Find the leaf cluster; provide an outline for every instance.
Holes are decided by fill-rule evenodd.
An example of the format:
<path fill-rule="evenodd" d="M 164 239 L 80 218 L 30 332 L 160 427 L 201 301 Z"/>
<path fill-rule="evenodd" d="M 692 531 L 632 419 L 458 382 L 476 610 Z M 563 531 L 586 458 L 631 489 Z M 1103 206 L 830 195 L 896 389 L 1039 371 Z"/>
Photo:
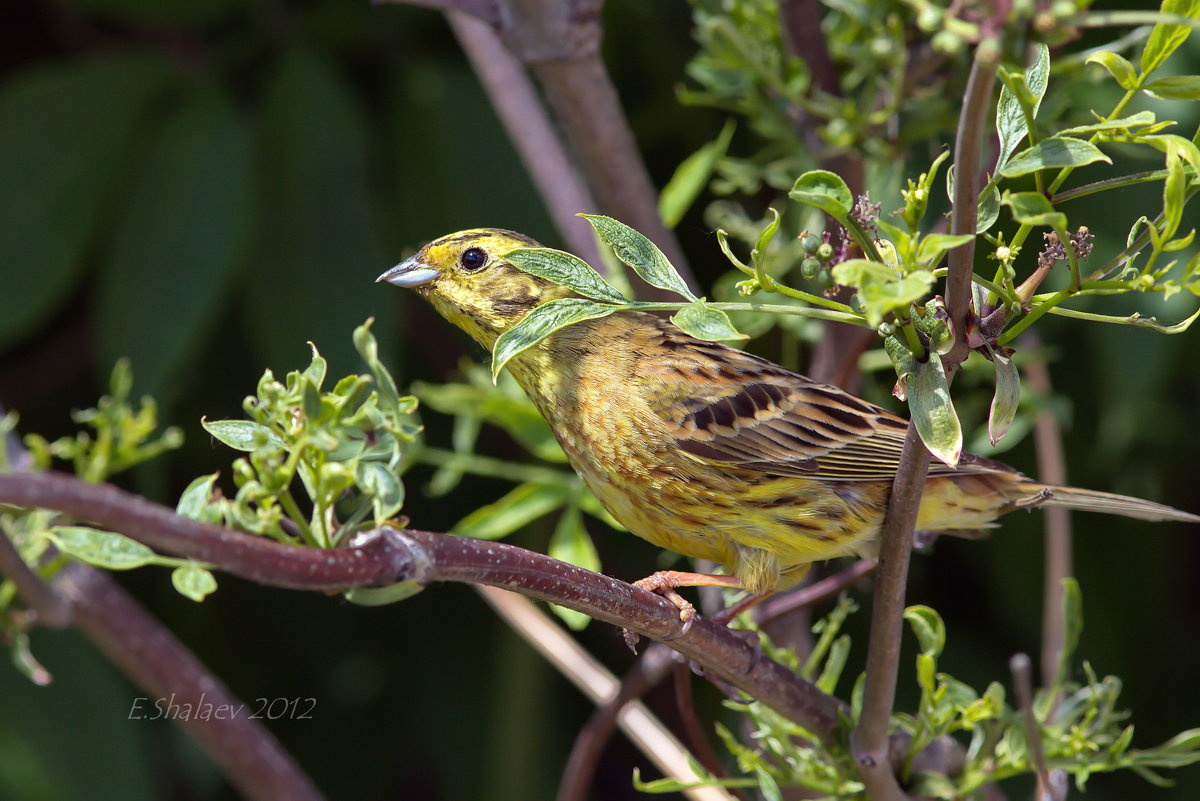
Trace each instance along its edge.
<path fill-rule="evenodd" d="M 401 396 L 390 373 L 380 360 L 369 321 L 354 331 L 354 344 L 371 374 L 345 376 L 330 391 L 323 390 L 328 365 L 313 345 L 310 365 L 302 371 L 291 371 L 282 383 L 268 369 L 258 383 L 257 393 L 244 399 L 243 408 L 250 419 L 203 421 L 204 428 L 223 444 L 249 455 L 234 461 L 232 471 L 238 490 L 234 499 L 224 498 L 215 489 L 216 474 L 195 479 L 183 494 L 178 507 L 179 514 L 291 542 L 301 541 L 315 547 L 332 547 L 346 542 L 355 532 L 384 525 L 399 512 L 405 497 L 401 478 L 408 446 L 416 440 L 420 427 L 415 414 L 418 401 L 412 396 Z M 305 513 L 294 492 L 298 481 L 309 513 Z"/>

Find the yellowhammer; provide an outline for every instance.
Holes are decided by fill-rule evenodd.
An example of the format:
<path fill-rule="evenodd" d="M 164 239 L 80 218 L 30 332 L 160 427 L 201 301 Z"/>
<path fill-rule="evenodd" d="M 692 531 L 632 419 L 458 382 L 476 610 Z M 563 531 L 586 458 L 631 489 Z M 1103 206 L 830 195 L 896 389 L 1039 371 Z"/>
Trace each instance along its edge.
<path fill-rule="evenodd" d="M 880 407 L 745 352 L 694 338 L 658 316 L 637 312 L 621 312 L 564 327 L 508 361 L 509 369 L 546 419 L 576 471 L 609 512 L 629 530 L 664 549 L 724 564 L 728 579 L 683 574 L 675 584 L 722 583 L 759 593 L 784 588 L 799 580 L 812 562 L 845 555 L 873 555 L 908 422 Z M 503 259 L 510 250 L 540 246 L 524 235 L 496 229 L 474 229 L 442 237 L 381 276 L 379 280 L 417 290 L 440 314 L 490 350 L 499 336 L 536 307 L 576 293 L 518 269 Z M 930 468 L 917 520 L 918 530 L 975 531 L 991 527 L 997 516 L 1021 505 L 1047 504 L 1153 520 L 1200 521 L 1200 517 L 1141 499 L 1034 482 L 1000 462 L 965 454 L 956 468 L 935 462 Z"/>

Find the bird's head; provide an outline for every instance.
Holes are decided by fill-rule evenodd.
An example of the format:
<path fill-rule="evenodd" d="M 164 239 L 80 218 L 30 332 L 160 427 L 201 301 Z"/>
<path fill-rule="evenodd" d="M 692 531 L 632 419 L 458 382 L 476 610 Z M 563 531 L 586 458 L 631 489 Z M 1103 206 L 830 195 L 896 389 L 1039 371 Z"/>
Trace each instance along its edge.
<path fill-rule="evenodd" d="M 572 291 L 518 269 L 503 259 L 504 255 L 515 249 L 541 247 L 536 241 L 524 235 L 500 229 L 471 229 L 444 236 L 427 244 L 417 253 L 382 274 L 377 280 L 413 289 L 429 299 L 440 314 L 490 350 L 500 334 L 517 323 L 532 309 L 554 299 L 573 296 Z"/>

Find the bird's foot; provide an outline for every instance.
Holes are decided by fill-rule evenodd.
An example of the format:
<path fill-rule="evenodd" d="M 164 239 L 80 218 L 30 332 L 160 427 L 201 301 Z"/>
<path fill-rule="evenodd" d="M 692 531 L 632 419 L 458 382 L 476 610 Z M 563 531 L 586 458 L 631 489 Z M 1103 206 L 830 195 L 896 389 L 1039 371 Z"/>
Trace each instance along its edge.
<path fill-rule="evenodd" d="M 658 571 L 645 578 L 633 582 L 633 586 L 664 597 L 677 607 L 682 625 L 679 631 L 664 641 L 675 639 L 687 633 L 698 614 L 693 604 L 684 598 L 675 590 L 679 587 L 690 586 L 716 586 L 740 588 L 741 584 L 736 577 L 675 571 Z M 639 636 L 626 628 L 623 635 L 627 646 L 636 653 L 636 647 Z"/>

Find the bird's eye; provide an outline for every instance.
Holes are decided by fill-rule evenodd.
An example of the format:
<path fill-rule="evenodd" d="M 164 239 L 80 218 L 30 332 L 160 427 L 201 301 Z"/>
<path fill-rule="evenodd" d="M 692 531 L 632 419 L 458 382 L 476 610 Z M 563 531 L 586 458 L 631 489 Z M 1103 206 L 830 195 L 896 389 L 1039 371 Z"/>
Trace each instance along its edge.
<path fill-rule="evenodd" d="M 460 257 L 460 263 L 464 270 L 473 272 L 478 270 L 485 266 L 487 259 L 486 252 L 482 249 L 475 246 L 464 251 Z"/>

